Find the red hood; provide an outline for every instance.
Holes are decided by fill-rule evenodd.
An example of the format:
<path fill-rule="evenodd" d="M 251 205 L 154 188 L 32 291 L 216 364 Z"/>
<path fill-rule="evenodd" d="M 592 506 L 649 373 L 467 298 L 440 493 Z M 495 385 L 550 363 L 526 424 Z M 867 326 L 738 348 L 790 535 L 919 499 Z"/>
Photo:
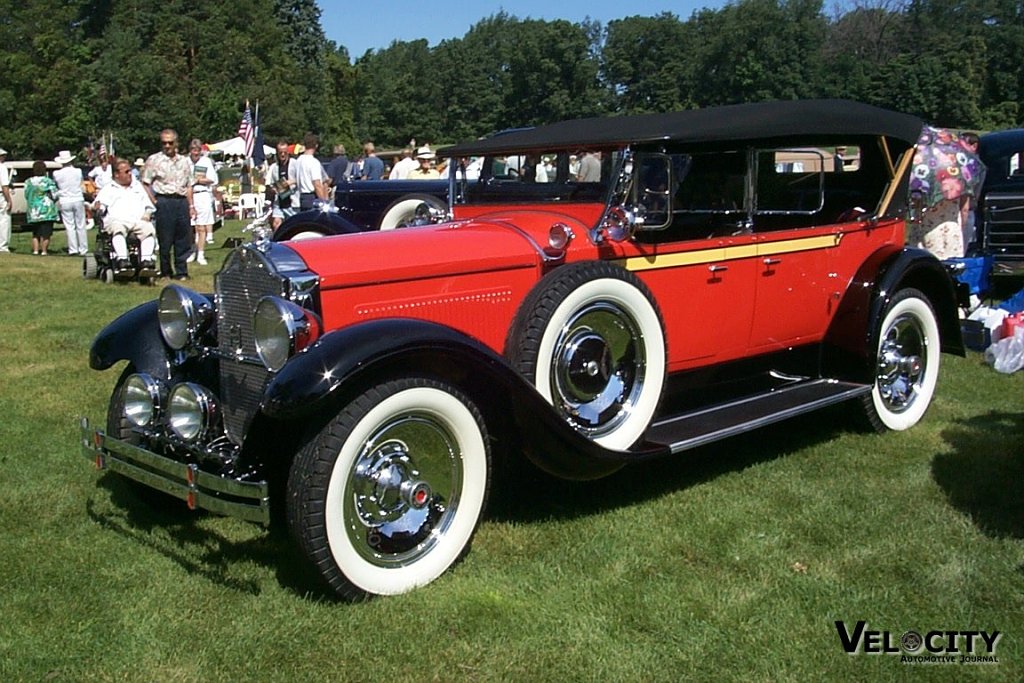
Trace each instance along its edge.
<path fill-rule="evenodd" d="M 495 272 L 508 269 L 536 267 L 542 261 L 539 250 L 524 233 L 499 221 L 471 221 L 376 232 L 368 232 L 304 241 L 289 242 L 288 246 L 298 253 L 310 269 L 321 277 L 321 285 L 324 289 L 426 278 L 472 272 Z"/>

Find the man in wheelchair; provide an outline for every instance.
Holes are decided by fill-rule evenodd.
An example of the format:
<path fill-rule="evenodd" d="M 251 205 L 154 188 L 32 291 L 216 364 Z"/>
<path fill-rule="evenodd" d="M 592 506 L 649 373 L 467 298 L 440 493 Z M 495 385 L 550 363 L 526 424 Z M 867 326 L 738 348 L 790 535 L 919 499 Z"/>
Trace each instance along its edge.
<path fill-rule="evenodd" d="M 93 207 L 102 218 L 102 230 L 108 237 L 113 252 L 111 267 L 116 274 L 127 273 L 134 275 L 135 267 L 130 257 L 127 236 L 139 239 L 139 257 L 138 270 L 140 276 L 151 277 L 158 274 L 154 258 L 155 244 L 155 229 L 151 220 L 155 207 L 142 185 L 131 173 L 131 162 L 126 159 L 117 159 L 113 169 L 113 181 L 99 191 Z"/>

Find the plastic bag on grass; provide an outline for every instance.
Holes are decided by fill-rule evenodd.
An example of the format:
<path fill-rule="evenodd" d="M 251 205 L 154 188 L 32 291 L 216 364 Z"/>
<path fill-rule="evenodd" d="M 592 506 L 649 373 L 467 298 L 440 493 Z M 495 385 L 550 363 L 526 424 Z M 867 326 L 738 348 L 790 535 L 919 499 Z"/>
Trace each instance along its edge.
<path fill-rule="evenodd" d="M 993 343 L 985 352 L 986 361 L 991 364 L 996 371 L 1009 374 L 1024 368 L 1024 327 L 1017 327 L 1012 335 Z"/>

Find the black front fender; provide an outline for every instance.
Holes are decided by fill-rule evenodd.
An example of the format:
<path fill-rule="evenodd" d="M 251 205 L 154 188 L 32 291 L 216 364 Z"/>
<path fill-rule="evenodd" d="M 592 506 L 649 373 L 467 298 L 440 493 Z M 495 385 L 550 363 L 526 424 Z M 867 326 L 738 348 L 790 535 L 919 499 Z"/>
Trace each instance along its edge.
<path fill-rule="evenodd" d="M 145 372 L 162 379 L 168 379 L 171 375 L 171 358 L 162 338 L 157 317 L 158 302 L 154 300 L 140 305 L 123 314 L 110 323 L 98 333 L 90 349 L 90 368 L 97 370 L 106 370 L 119 361 L 126 360 L 133 364 L 138 372 Z"/>
<path fill-rule="evenodd" d="M 522 444 L 530 460 L 553 475 L 569 479 L 591 479 L 610 474 L 630 461 L 654 452 L 622 452 L 606 450 L 573 430 L 531 385 L 501 357 L 480 342 L 451 328 L 420 320 L 390 319 L 363 323 L 327 334 L 309 349 L 289 361 L 272 379 L 263 396 L 262 411 L 275 420 L 300 420 L 327 411 L 338 411 L 337 398 L 345 393 L 347 387 L 359 387 L 399 375 L 427 374 L 451 380 L 488 408 L 484 411 L 503 417 L 488 428 L 514 430 L 514 434 L 494 434 Z"/>

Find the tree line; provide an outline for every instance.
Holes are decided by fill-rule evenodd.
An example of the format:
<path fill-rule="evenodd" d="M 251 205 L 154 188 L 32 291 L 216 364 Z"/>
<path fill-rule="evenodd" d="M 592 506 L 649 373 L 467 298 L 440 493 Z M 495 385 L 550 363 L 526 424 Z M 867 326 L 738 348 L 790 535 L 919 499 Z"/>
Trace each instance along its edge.
<path fill-rule="evenodd" d="M 684 19 L 670 13 L 607 22 L 521 19 L 503 11 L 479 21 L 462 37 L 430 46 L 426 40 L 404 41 L 352 58 L 345 47 L 325 38 L 315 0 L 238 0 L 232 3 L 199 3 L 183 0 L 67 0 L 60 2 L 0 0 L 0 113 L 0 143 L 15 158 L 44 157 L 113 135 L 118 153 L 133 157 L 155 151 L 158 132 L 165 127 L 209 141 L 234 135 L 246 100 L 259 101 L 262 129 L 268 144 L 282 137 L 297 141 L 306 130 L 317 132 L 326 144 L 343 143 L 350 149 L 371 138 L 380 147 L 400 147 L 413 138 L 436 145 L 474 138 L 499 130 L 595 115 L 656 112 L 774 99 L 844 97 L 918 115 L 938 126 L 990 130 L 1024 125 L 1024 3 L 1020 0 L 852 0 L 828 10 L 822 0 L 734 0 L 720 9 L 703 9 Z"/>

